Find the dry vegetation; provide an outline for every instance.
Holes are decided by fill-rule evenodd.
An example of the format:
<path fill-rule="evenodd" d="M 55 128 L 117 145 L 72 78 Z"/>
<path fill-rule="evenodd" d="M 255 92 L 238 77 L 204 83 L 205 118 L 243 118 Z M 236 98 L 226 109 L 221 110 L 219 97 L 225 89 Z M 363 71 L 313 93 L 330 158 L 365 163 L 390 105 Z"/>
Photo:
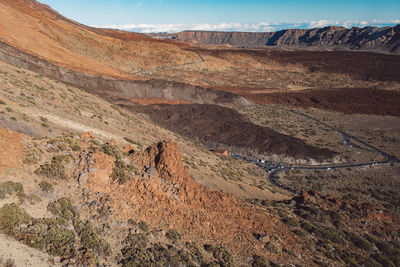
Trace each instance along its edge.
<path fill-rule="evenodd" d="M 368 162 L 378 160 L 383 160 L 382 156 L 373 152 L 351 148 L 342 144 L 343 136 L 339 133 L 334 131 L 307 118 L 281 109 L 279 105 L 256 105 L 256 106 L 240 109 L 239 112 L 247 116 L 254 123 L 268 127 L 278 132 L 296 137 L 304 141 L 309 144 L 330 149 L 340 154 L 343 161 L 348 162 Z M 389 116 L 363 115 L 359 114 L 354 115 L 325 111 L 317 109 L 312 109 L 290 108 L 293 110 L 307 114 L 358 138 L 387 152 L 399 156 L 398 152 L 400 148 L 400 137 L 398 127 L 400 121 L 399 117 Z"/>
<path fill-rule="evenodd" d="M 0 257 L 0 264 L 7 266 L 31 266 L 58 265 L 95 266 L 110 265 L 137 266 L 275 266 L 282 263 L 292 266 L 400 266 L 400 260 L 400 183 L 399 166 L 395 164 L 354 169 L 314 171 L 288 171 L 280 174 L 280 182 L 304 191 L 297 197 L 269 183 L 266 172 L 245 161 L 212 153 L 200 142 L 152 124 L 150 115 L 133 113 L 117 105 L 125 103 L 115 95 L 108 96 L 115 106 L 97 96 L 39 74 L 0 61 L 0 254 L 9 249 L 12 253 Z M 76 24 L 49 9 L 30 0 L 0 1 L 0 38 L 19 49 L 71 70 L 131 79 L 163 79 L 238 93 L 251 99 L 268 98 L 267 94 L 298 91 L 313 88 L 368 88 L 389 89 L 395 91 L 399 89 L 398 57 L 378 56 L 374 54 L 323 53 L 279 51 L 253 51 L 229 49 L 202 49 L 183 44 L 153 40 L 146 36 L 109 30 L 100 30 Z M 262 126 L 286 135 L 286 140 L 295 138 L 304 150 L 312 148 L 332 155 L 336 152 L 335 162 L 363 162 L 383 159 L 375 153 L 343 146 L 341 135 L 304 117 L 282 110 L 280 105 L 251 105 L 237 110 L 258 129 Z M 400 117 L 350 114 L 312 108 L 305 109 L 298 106 L 294 110 L 308 114 L 400 158 Z M 253 149 L 251 154 L 278 162 L 304 164 L 317 163 L 309 158 L 290 158 L 267 151 L 256 153 Z M 170 104 L 173 110 L 183 103 L 178 96 L 173 100 L 155 99 L 135 101 L 145 105 Z M 189 116 L 181 128 L 195 131 L 190 120 L 194 118 Z M 279 141 L 275 148 L 291 152 L 286 142 Z M 375 63 L 358 69 L 360 57 Z M 249 135 L 238 124 L 236 128 L 244 141 Z M 202 127 L 207 130 L 214 125 L 205 120 Z M 224 109 L 226 113 L 239 117 L 233 110 Z M 394 114 L 389 107 L 383 114 Z M 200 106 L 210 111 L 210 106 Z"/>
<path fill-rule="evenodd" d="M 235 174 L 230 178 L 218 167 L 221 161 L 220 157 L 212 153 L 202 145 L 148 123 L 143 119 L 82 91 L 26 70 L 13 67 L 1 62 L 0 75 L 1 79 L 0 98 L 4 103 L 0 108 L 0 122 L 4 127 L 22 132 L 36 137 L 49 136 L 55 137 L 65 132 L 78 133 L 84 131 L 91 131 L 104 140 L 114 139 L 121 144 L 131 143 L 136 149 L 141 149 L 161 139 L 170 138 L 181 144 L 183 155 L 187 159 L 185 163 L 193 177 L 202 183 L 207 184 L 218 190 L 228 188 L 228 191 L 247 198 L 252 196 L 263 197 L 273 197 L 268 191 L 246 186 L 246 191 L 239 188 L 239 181 L 252 186 L 264 183 L 257 172 L 247 172 L 248 169 L 256 169 L 253 165 L 240 162 L 231 172 Z M 41 167 L 35 171 L 40 174 L 52 171 L 54 177 L 63 178 L 63 170 L 55 168 L 59 159 L 48 158 L 45 162 L 42 157 L 43 151 L 28 143 L 26 151 L 27 155 L 25 162 L 30 163 L 42 162 Z M 53 138 L 48 144 L 57 144 L 52 152 L 63 151 L 72 151 L 80 149 L 76 141 L 67 134 L 65 138 Z M 228 187 L 219 185 L 215 178 L 222 181 L 229 180 L 234 182 L 225 183 Z M 10 118 L 15 117 L 16 121 Z"/>

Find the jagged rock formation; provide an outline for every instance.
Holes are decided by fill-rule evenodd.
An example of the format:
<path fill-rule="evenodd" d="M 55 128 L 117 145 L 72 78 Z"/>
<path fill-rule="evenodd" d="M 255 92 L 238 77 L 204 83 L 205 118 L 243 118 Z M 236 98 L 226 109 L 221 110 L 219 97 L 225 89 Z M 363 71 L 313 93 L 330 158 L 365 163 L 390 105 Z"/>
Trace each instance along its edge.
<path fill-rule="evenodd" d="M 211 44 L 215 45 L 224 44 L 228 44 L 233 46 L 256 47 L 263 47 L 267 46 L 300 48 L 309 47 L 340 49 L 348 49 L 373 51 L 400 54 L 400 25 L 393 27 L 383 27 L 385 28 L 369 27 L 362 28 L 354 27 L 350 29 L 342 27 L 331 26 L 322 28 L 308 29 L 291 29 L 274 32 L 262 32 L 258 33 L 246 32 L 220 32 L 198 31 L 186 31 L 175 34 L 153 34 L 152 36 L 164 39 L 172 39 L 180 41 L 195 41 L 202 44 Z"/>
<path fill-rule="evenodd" d="M 198 242 L 213 242 L 223 244 L 239 257 L 260 253 L 268 252 L 253 235 L 267 233 L 279 236 L 279 243 L 297 253 L 303 245 L 299 238 L 290 233 L 287 228 L 274 216 L 262 209 L 248 204 L 229 194 L 211 190 L 206 187 L 195 182 L 184 167 L 182 161 L 182 156 L 176 143 L 172 141 L 163 141 L 149 147 L 141 153 L 133 152 L 123 160 L 136 167 L 143 174 L 136 176 L 125 184 L 121 185 L 111 179 L 110 175 L 114 165 L 109 163 L 112 157 L 99 151 L 90 155 L 83 153 L 81 159 L 97 170 L 89 174 L 88 182 L 85 186 L 94 192 L 100 192 L 110 197 L 112 205 L 120 216 L 128 220 L 132 218 L 136 221 L 146 221 L 151 229 L 177 229 L 186 239 Z M 277 260 L 282 261 L 283 253 Z M 151 174 L 146 170 L 153 169 Z"/>

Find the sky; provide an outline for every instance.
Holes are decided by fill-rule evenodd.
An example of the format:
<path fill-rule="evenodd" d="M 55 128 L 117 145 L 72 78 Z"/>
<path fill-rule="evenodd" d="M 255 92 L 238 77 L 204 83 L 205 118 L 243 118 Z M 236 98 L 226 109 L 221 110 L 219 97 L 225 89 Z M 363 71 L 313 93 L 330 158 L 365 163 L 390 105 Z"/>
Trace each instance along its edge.
<path fill-rule="evenodd" d="M 256 31 L 273 31 L 290 28 L 306 28 L 323 27 L 329 25 L 333 25 L 349 27 L 356 26 L 392 26 L 400 23 L 400 0 L 266 0 L 141 0 L 40 0 L 38 1 L 49 5 L 54 9 L 69 18 L 90 26 L 122 29 L 139 32 L 176 32 L 184 30 Z"/>

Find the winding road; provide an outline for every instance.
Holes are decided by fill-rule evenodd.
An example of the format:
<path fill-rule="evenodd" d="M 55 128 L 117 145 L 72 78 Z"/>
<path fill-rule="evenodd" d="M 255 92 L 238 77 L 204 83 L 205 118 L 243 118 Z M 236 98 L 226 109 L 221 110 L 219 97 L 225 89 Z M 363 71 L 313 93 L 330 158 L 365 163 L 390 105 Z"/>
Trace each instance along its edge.
<path fill-rule="evenodd" d="M 268 178 L 272 184 L 295 194 L 301 194 L 298 190 L 282 184 L 278 180 L 278 174 L 290 170 L 327 170 L 338 169 L 357 168 L 367 166 L 373 166 L 387 164 L 398 164 L 400 161 L 395 155 L 391 155 L 345 132 L 337 128 L 319 120 L 307 114 L 289 109 L 279 107 L 275 107 L 276 109 L 288 112 L 305 117 L 318 123 L 319 124 L 339 133 L 343 136 L 342 144 L 354 148 L 374 152 L 385 157 L 385 160 L 381 161 L 377 161 L 360 163 L 339 164 L 329 165 L 300 166 L 285 166 L 281 163 L 274 163 L 258 159 L 251 159 L 238 155 L 234 155 L 235 158 L 239 158 L 254 163 L 268 173 Z M 360 145 L 352 143 L 354 141 L 358 142 Z"/>

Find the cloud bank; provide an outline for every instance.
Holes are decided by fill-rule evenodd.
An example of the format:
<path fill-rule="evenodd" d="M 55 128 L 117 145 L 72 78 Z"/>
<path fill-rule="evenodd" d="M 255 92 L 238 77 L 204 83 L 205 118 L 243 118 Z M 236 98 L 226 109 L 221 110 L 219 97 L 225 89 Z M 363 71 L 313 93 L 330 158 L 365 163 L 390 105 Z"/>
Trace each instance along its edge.
<path fill-rule="evenodd" d="M 255 32 L 272 32 L 287 29 L 304 29 L 324 27 L 329 25 L 342 26 L 348 28 L 354 27 L 377 26 L 375 27 L 394 26 L 400 23 L 400 19 L 394 19 L 390 20 L 382 20 L 360 21 L 349 20 L 345 21 L 322 20 L 296 23 L 273 23 L 263 22 L 251 24 L 235 23 L 228 23 L 210 24 L 206 23 L 202 24 L 143 24 L 107 25 L 94 25 L 94 27 L 103 28 L 117 29 L 142 33 L 157 33 L 164 32 L 173 33 L 188 30 L 217 31 L 232 31 Z"/>

